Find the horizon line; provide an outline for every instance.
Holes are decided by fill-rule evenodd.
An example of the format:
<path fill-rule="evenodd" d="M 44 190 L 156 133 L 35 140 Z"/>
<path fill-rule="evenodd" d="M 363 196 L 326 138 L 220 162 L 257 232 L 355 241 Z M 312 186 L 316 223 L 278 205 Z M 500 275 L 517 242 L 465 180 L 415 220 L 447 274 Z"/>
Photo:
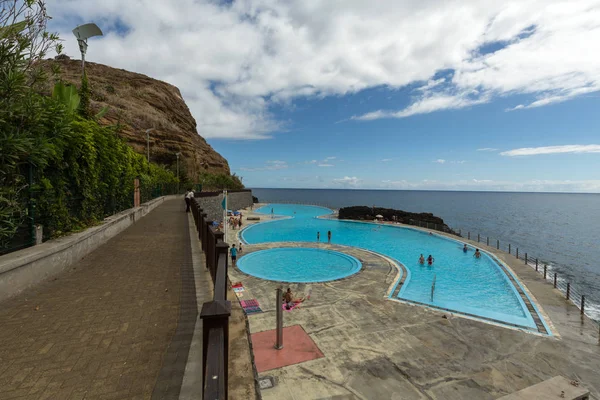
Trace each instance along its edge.
<path fill-rule="evenodd" d="M 500 190 L 467 190 L 445 189 L 391 189 L 379 188 L 375 189 L 363 188 L 300 188 L 302 187 L 294 188 L 259 187 L 246 187 L 252 190 L 253 189 L 287 190 L 345 190 L 368 191 L 408 191 L 431 192 L 462 192 L 485 193 L 519 193 L 542 194 L 591 194 L 600 195 L 600 192 L 573 192 L 533 191 L 522 191 Z"/>

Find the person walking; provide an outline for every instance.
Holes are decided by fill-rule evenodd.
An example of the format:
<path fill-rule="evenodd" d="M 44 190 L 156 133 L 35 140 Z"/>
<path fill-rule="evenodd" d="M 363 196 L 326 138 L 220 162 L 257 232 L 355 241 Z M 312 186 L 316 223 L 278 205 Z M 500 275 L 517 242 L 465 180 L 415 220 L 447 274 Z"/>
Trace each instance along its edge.
<path fill-rule="evenodd" d="M 194 197 L 194 193 L 192 189 L 190 187 L 186 192 L 185 196 L 186 208 L 186 212 L 190 212 L 191 204 L 192 200 Z"/>

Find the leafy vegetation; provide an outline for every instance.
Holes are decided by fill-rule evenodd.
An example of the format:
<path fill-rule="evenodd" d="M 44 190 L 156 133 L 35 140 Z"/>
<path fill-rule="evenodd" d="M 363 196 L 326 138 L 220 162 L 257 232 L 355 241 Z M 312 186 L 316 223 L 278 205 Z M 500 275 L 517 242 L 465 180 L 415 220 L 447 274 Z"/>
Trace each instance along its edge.
<path fill-rule="evenodd" d="M 108 215 L 132 206 L 134 178 L 139 177 L 142 189 L 177 184 L 177 176 L 164 167 L 148 163 L 143 155 L 135 153 L 118 135 L 119 126 L 111 127 L 101 126 L 96 121 L 105 110 L 95 116 L 90 116 L 85 75 L 81 92 L 60 82 L 56 84 L 51 97 L 41 95 L 40 87 L 49 78 L 37 64 L 53 48 L 60 54 L 62 50 L 58 35 L 46 32 L 47 15 L 44 0 L 4 0 L 0 18 L 0 249 L 9 245 L 20 227 L 34 222 L 43 224 L 46 232 L 53 236 L 80 229 L 96 223 Z"/>
<path fill-rule="evenodd" d="M 222 173 L 221 174 L 201 173 L 199 176 L 199 182 L 202 184 L 203 190 L 218 190 L 229 189 L 233 190 L 238 189 L 243 189 L 244 187 L 242 182 L 242 178 L 238 176 L 234 173 L 230 175 Z"/>

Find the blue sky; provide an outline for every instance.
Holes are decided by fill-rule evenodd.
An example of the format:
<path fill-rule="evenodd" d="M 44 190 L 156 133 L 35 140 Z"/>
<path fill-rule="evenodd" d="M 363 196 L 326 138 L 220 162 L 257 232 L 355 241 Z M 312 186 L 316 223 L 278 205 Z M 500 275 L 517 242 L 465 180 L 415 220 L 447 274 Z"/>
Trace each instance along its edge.
<path fill-rule="evenodd" d="M 69 31 L 77 23 L 95 21 L 104 31 L 104 37 L 91 40 L 87 59 L 149 75 L 178 86 L 198 124 L 198 132 L 229 161 L 232 172 L 242 176 L 249 187 L 499 190 L 600 192 L 600 144 L 599 125 L 600 58 L 589 45 L 600 42 L 600 5 L 597 0 L 441 1 L 364 1 L 298 1 L 250 0 L 227 2 L 181 0 L 175 8 L 170 2 L 150 0 L 115 1 L 57 0 L 48 5 L 54 29 L 62 33 L 69 56 L 79 54 Z"/>

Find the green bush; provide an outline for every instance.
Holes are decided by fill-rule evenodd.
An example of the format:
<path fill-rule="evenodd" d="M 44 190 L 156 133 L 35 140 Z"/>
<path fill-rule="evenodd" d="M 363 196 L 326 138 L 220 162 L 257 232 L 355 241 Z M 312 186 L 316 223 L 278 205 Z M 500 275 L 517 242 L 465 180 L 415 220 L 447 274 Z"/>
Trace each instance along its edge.
<path fill-rule="evenodd" d="M 0 14 L 0 249 L 9 245 L 18 228 L 24 224 L 41 223 L 49 236 L 56 236 L 92 225 L 113 213 L 131 207 L 133 203 L 134 179 L 139 176 L 142 189 L 167 185 L 174 187 L 177 182 L 175 175 L 161 166 L 149 164 L 143 155 L 135 153 L 118 135 L 118 127 L 104 127 L 95 122 L 101 115 L 89 116 L 87 82 L 83 79 L 83 87 L 78 94 L 70 87 L 58 82 L 51 98 L 40 94 L 40 88 L 47 78 L 37 67 L 47 51 L 53 47 L 60 53 L 57 35 L 47 33 L 45 28 L 48 18 L 43 1 L 27 1 L 11 0 Z"/>

